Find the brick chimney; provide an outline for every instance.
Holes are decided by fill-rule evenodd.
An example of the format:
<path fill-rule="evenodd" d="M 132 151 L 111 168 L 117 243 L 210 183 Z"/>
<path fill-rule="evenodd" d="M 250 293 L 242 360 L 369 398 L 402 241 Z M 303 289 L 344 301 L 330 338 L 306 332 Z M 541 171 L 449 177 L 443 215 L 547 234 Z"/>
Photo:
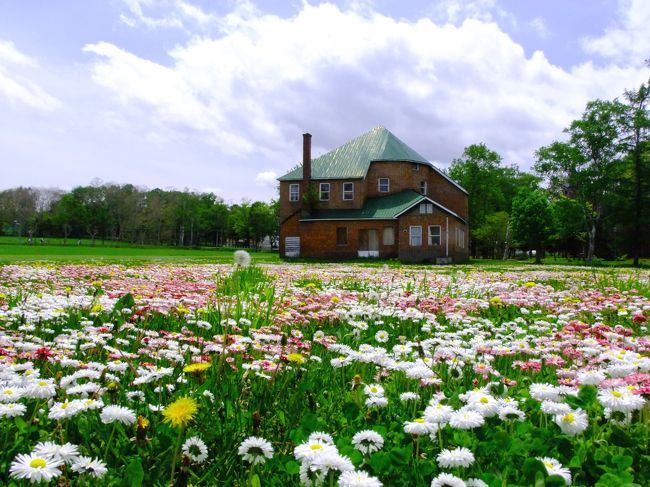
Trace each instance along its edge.
<path fill-rule="evenodd" d="M 311 141 L 312 135 L 308 133 L 303 133 L 303 177 L 305 192 L 311 179 Z"/>

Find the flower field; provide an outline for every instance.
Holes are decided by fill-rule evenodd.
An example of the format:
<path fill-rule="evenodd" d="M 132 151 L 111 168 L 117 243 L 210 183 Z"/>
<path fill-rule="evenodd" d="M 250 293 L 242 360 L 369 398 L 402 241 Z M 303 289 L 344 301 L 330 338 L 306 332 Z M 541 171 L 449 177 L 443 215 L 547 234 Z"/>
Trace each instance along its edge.
<path fill-rule="evenodd" d="M 0 266 L 0 419 L 3 450 L 0 454 L 0 485 L 143 486 L 313 486 L 645 486 L 650 485 L 650 337 L 646 326 L 650 307 L 650 273 L 625 270 L 591 271 L 583 268 L 367 267 L 348 265 L 190 265 L 106 266 L 41 264 Z"/>

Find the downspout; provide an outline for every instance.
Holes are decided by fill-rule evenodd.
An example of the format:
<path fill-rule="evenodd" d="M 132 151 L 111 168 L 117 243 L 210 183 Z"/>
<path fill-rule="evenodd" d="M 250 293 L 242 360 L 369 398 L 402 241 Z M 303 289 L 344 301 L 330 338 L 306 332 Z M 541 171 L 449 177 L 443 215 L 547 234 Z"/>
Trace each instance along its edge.
<path fill-rule="evenodd" d="M 448 217 L 446 217 L 446 257 L 448 257 L 449 253 L 449 226 Z"/>

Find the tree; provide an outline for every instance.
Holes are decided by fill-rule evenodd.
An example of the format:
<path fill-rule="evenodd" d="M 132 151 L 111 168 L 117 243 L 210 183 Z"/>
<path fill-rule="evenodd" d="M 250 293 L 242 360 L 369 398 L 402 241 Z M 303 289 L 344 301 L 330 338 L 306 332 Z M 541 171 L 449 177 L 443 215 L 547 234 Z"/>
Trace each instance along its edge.
<path fill-rule="evenodd" d="M 537 160 L 535 170 L 547 177 L 553 190 L 574 199 L 580 203 L 585 217 L 588 244 L 585 259 L 587 264 L 591 264 L 594 254 L 597 226 L 603 215 L 606 201 L 611 193 L 620 190 L 620 146 L 618 142 L 618 120 L 622 111 L 621 103 L 597 100 L 588 103 L 582 118 L 573 122 L 565 131 L 569 136 L 568 142 L 554 142 L 550 145 L 540 148 L 536 153 Z"/>
<path fill-rule="evenodd" d="M 526 250 L 532 249 L 536 250 L 536 263 L 541 263 L 541 258 L 549 241 L 553 231 L 553 219 L 548 199 L 546 195 L 540 190 L 530 192 L 521 191 L 513 201 L 511 220 L 512 233 L 515 241 Z"/>
<path fill-rule="evenodd" d="M 648 188 L 650 158 L 648 154 L 650 143 L 650 114 L 648 110 L 648 102 L 650 98 L 650 92 L 649 85 L 642 84 L 638 90 L 626 90 L 624 94 L 625 101 L 619 122 L 622 149 L 628 153 L 630 158 L 631 175 L 633 191 L 632 205 L 634 218 L 632 224 L 633 229 L 632 236 L 632 244 L 633 266 L 639 266 L 640 249 L 642 237 L 642 229 L 647 225 L 645 209 L 649 202 L 648 193 Z"/>

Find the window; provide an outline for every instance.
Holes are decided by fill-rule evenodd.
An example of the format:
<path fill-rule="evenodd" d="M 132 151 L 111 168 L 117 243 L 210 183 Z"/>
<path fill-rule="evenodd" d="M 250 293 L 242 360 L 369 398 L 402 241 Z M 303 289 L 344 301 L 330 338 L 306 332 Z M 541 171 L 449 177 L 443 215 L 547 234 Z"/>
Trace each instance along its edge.
<path fill-rule="evenodd" d="M 419 171 L 420 167 L 420 164 L 416 163 L 414 164 L 413 164 L 411 168 L 413 172 L 414 171 Z"/>
<path fill-rule="evenodd" d="M 420 213 L 421 214 L 432 214 L 433 212 L 433 204 L 431 203 L 422 203 L 419 205 Z"/>
<path fill-rule="evenodd" d="M 420 181 L 420 192 L 421 194 L 425 195 L 427 194 L 428 184 L 427 186 L 427 181 Z"/>
<path fill-rule="evenodd" d="M 409 245 L 413 247 L 420 246 L 422 245 L 422 226 L 409 226 Z"/>
<path fill-rule="evenodd" d="M 385 227 L 383 230 L 383 245 L 394 245 L 394 229 L 391 227 Z"/>
<path fill-rule="evenodd" d="M 378 181 L 378 191 L 381 192 L 389 192 L 390 188 L 390 185 L 389 178 L 379 178 Z"/>
<path fill-rule="evenodd" d="M 439 225 L 428 226 L 428 246 L 441 246 L 441 226 Z"/>
<path fill-rule="evenodd" d="M 347 228 L 345 227 L 337 227 L 337 231 L 336 235 L 337 241 L 337 245 L 347 245 L 348 241 L 347 236 Z"/>
<path fill-rule="evenodd" d="M 351 182 L 346 182 L 344 183 L 343 184 L 343 200 L 353 200 L 354 196 L 354 184 Z"/>
<path fill-rule="evenodd" d="M 330 183 L 320 183 L 320 187 L 319 196 L 320 201 L 328 201 L 330 198 Z"/>
<path fill-rule="evenodd" d="M 299 184 L 290 184 L 289 187 L 289 201 L 294 202 L 295 202 L 299 201 Z"/>
<path fill-rule="evenodd" d="M 465 233 L 464 229 L 458 227 L 457 232 L 457 244 L 459 248 L 464 248 L 465 246 Z"/>

